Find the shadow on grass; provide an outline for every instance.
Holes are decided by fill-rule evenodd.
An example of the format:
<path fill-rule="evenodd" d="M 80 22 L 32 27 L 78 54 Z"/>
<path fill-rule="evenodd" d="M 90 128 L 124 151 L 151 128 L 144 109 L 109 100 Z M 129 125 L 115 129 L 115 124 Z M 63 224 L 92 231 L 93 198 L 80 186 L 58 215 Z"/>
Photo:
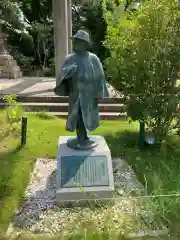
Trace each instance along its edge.
<path fill-rule="evenodd" d="M 0 174 L 0 200 L 1 200 L 7 196 L 12 190 L 10 182 L 11 180 L 11 176 L 13 175 L 14 165 L 16 165 L 17 159 L 14 159 L 14 155 L 15 155 L 21 150 L 21 146 L 19 144 L 17 147 L 9 152 L 0 152 Z M 10 163 L 6 161 L 11 161 L 11 164 L 8 164 Z"/>
<path fill-rule="evenodd" d="M 178 148 L 180 145 L 180 138 L 179 140 L 174 136 L 168 138 L 166 146 L 154 145 L 155 146 L 146 147 L 144 151 L 140 151 L 138 148 L 138 132 L 131 132 L 125 131 L 123 132 L 118 132 L 113 135 L 109 135 L 105 136 L 112 153 L 112 157 L 121 157 L 132 167 L 136 174 L 139 180 L 145 187 L 148 195 L 165 195 L 176 194 L 180 193 L 180 152 Z M 165 197 L 152 198 L 147 199 L 152 208 L 151 209 L 157 217 L 157 218 L 162 219 L 164 223 L 170 227 L 173 232 L 179 237 L 175 239 L 180 239 L 180 229 L 179 225 L 180 221 L 180 200 L 178 196 L 171 197 Z"/>
<path fill-rule="evenodd" d="M 111 151 L 112 157 L 123 157 L 125 154 L 127 149 L 138 149 L 138 136 L 139 138 L 138 132 L 122 131 L 124 132 L 121 131 L 117 132 L 112 135 L 105 135 L 105 138 Z"/>
<path fill-rule="evenodd" d="M 106 135 L 105 137 L 111 151 L 112 157 L 121 157 L 128 162 L 128 164 L 132 166 L 136 173 L 139 179 L 142 183 L 146 184 L 146 179 L 148 179 L 148 189 L 152 192 L 154 187 L 155 193 L 158 187 L 157 183 L 165 184 L 164 185 L 163 189 L 158 189 L 159 191 L 161 190 L 165 193 L 173 192 L 179 190 L 180 193 L 180 178 L 179 174 L 180 170 L 180 151 L 176 151 L 176 147 L 177 141 L 176 142 L 171 138 L 169 138 L 169 142 L 167 146 L 163 147 L 159 145 L 146 146 L 144 151 L 140 151 L 138 145 L 138 139 L 139 137 L 138 132 L 122 131 L 124 132 L 117 132 L 112 135 Z M 175 183 L 179 180 L 178 184 Z M 180 139 L 179 142 L 180 145 Z"/>
<path fill-rule="evenodd" d="M 22 160 L 21 155 L 23 155 L 23 148 L 19 145 L 18 145 L 13 149 L 11 150 L 7 149 L 7 151 L 2 152 L 1 150 L 0 155 L 0 232 L 2 232 L 6 230 L 8 226 L 10 220 L 13 214 L 14 210 L 17 206 L 19 202 L 20 201 L 18 200 L 22 198 L 24 194 L 24 190 L 29 180 L 29 174 L 33 165 L 33 162 L 27 161 L 23 163 Z"/>

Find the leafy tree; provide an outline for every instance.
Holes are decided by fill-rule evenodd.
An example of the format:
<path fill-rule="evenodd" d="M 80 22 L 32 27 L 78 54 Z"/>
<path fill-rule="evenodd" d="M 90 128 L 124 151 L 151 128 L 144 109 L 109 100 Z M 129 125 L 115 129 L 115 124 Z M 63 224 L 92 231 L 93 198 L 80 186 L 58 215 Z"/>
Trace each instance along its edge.
<path fill-rule="evenodd" d="M 134 14 L 129 18 L 123 10 L 122 6 L 117 7 L 113 12 L 106 11 L 105 15 L 108 26 L 105 46 L 110 50 L 110 57 L 106 60 L 107 73 L 111 83 L 118 90 L 128 97 L 127 106 L 128 104 L 128 114 L 133 120 L 146 121 L 149 130 L 156 134 L 159 139 L 163 139 L 172 128 L 176 128 L 180 113 L 178 106 L 180 102 L 180 95 L 179 90 L 176 85 L 177 79 L 177 73 L 180 69 L 179 60 L 176 55 L 180 52 L 179 38 L 179 25 L 176 23 L 179 16 L 176 0 L 150 0 L 144 2 L 142 7 Z"/>
<path fill-rule="evenodd" d="M 8 45 L 9 51 L 17 61 L 25 75 L 31 75 L 31 74 L 40 76 L 41 75 L 50 76 L 54 75 L 54 57 L 53 34 L 52 7 L 52 0 L 2 0 L 0 4 L 0 8 L 3 11 L 5 30 L 8 34 Z M 102 5 L 102 0 L 72 0 L 72 10 L 73 32 L 74 33 L 79 29 L 83 27 L 91 33 L 93 45 L 92 50 L 100 57 L 102 61 L 108 56 L 108 51 L 102 43 L 105 39 L 107 25 L 104 19 Z M 120 5 L 121 1 L 119 0 L 111 1 L 113 0 L 107 0 L 107 8 L 112 11 L 115 7 Z M 127 6 L 129 6 L 131 2 L 129 0 Z"/>
<path fill-rule="evenodd" d="M 16 4 L 21 11 L 21 16 L 23 15 L 25 25 L 23 31 L 12 31 L 12 27 L 7 29 L 8 37 L 8 44 L 10 52 L 15 58 L 20 66 L 24 73 L 28 75 L 54 75 L 54 64 L 52 60 L 54 56 L 53 39 L 53 32 L 52 9 L 52 2 L 49 0 L 27 0 L 23 1 L 19 0 Z M 14 27 L 14 23 L 12 26 Z"/>
<path fill-rule="evenodd" d="M 78 16 L 73 22 L 74 27 L 74 31 L 76 31 L 81 27 L 82 27 L 89 31 L 91 35 L 93 43 L 92 50 L 94 52 L 99 56 L 103 62 L 108 55 L 108 51 L 103 44 L 104 39 L 105 40 L 107 25 L 103 15 L 103 10 L 102 3 L 103 5 L 103 0 L 83 0 L 81 1 L 75 1 L 75 6 L 78 6 L 77 16 Z M 107 0 L 105 1 L 107 8 L 107 10 L 112 11 L 121 4 L 122 4 L 121 0 Z M 129 11 L 129 9 L 130 5 L 133 10 L 133 6 L 131 6 L 134 1 L 132 0 L 128 0 L 127 2 L 123 3 L 123 9 Z"/>
<path fill-rule="evenodd" d="M 94 0 L 86 2 L 81 6 L 79 13 L 80 15 L 80 26 L 84 28 L 90 32 L 92 40 L 92 51 L 96 53 L 100 58 L 101 60 L 105 60 L 106 50 L 102 43 L 105 39 L 106 29 L 106 23 L 103 16 L 102 6 L 102 2 L 101 0 L 97 1 L 92 1 Z"/>
<path fill-rule="evenodd" d="M 21 11 L 16 1 L 2 0 L 0 3 L 0 11 L 1 15 L 0 20 L 1 26 L 5 27 L 10 27 L 14 29 L 22 29 L 24 26 L 22 21 L 21 12 Z"/>

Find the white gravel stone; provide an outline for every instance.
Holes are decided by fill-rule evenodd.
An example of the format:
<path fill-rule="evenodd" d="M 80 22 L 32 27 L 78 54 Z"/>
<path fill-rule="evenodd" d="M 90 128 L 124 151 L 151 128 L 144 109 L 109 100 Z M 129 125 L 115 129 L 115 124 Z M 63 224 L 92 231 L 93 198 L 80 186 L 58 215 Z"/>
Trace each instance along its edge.
<path fill-rule="evenodd" d="M 103 228 L 108 217 L 108 226 L 115 229 L 131 229 L 134 221 L 134 211 L 139 212 L 140 210 L 139 206 L 133 203 L 136 201 L 127 199 L 116 199 L 114 205 L 97 207 L 93 206 L 76 207 L 68 208 L 58 207 L 55 205 L 56 177 L 56 161 L 48 159 L 37 159 L 34 171 L 32 174 L 31 181 L 25 193 L 27 200 L 21 204 L 19 208 L 16 212 L 11 225 L 15 228 L 16 227 L 35 233 L 54 233 L 67 230 L 66 231 L 70 232 L 83 226 L 87 226 L 94 225 L 99 231 Z M 136 193 L 142 193 L 143 189 L 142 185 L 138 182 L 134 173 L 125 161 L 118 159 L 113 159 L 114 176 L 117 195 L 126 196 L 131 195 L 128 193 L 136 188 Z"/>

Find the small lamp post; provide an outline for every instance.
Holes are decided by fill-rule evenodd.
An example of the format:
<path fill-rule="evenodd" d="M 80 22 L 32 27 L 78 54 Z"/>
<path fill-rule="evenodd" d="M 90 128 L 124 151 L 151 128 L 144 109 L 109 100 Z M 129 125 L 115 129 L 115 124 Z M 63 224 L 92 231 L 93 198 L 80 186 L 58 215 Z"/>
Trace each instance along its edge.
<path fill-rule="evenodd" d="M 145 128 L 145 123 L 144 121 L 140 121 L 139 139 L 139 146 L 140 150 L 144 150 L 145 145 L 154 145 L 156 142 L 156 138 L 153 133 L 146 133 Z"/>
<path fill-rule="evenodd" d="M 144 121 L 140 121 L 140 125 L 139 136 L 139 146 L 140 150 L 143 150 L 144 149 L 145 141 L 145 122 Z"/>
<path fill-rule="evenodd" d="M 25 116 L 22 117 L 21 130 L 21 146 L 22 148 L 25 144 L 26 145 L 27 131 L 27 117 Z"/>

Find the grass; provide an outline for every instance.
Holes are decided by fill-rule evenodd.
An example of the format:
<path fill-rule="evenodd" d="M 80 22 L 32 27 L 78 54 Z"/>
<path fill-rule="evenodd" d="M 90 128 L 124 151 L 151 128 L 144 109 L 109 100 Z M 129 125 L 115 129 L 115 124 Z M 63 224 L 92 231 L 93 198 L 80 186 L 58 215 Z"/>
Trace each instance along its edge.
<path fill-rule="evenodd" d="M 27 145 L 23 148 L 18 147 L 20 141 L 15 130 L 10 133 L 10 129 L 6 122 L 4 112 L 0 112 L 0 180 L 0 231 L 4 231 L 7 227 L 20 198 L 24 196 L 24 191 L 29 181 L 30 172 L 32 171 L 34 163 L 37 157 L 52 158 L 56 158 L 58 137 L 64 135 L 73 135 L 64 130 L 66 121 L 54 118 L 50 119 L 44 113 L 36 115 L 28 115 L 28 122 Z M 112 152 L 112 157 L 122 157 L 132 166 L 141 182 L 146 186 L 147 194 L 168 194 L 180 192 L 180 138 L 173 136 L 168 139 L 168 144 L 160 148 L 149 148 L 142 152 L 139 151 L 137 146 L 138 136 L 138 124 L 134 123 L 130 125 L 124 121 L 101 121 L 101 127 L 92 134 L 104 135 Z M 157 215 L 163 217 L 164 222 L 173 228 L 178 229 L 180 210 L 179 198 L 159 198 L 151 201 L 156 207 Z"/>
<path fill-rule="evenodd" d="M 115 236 L 111 234 L 111 235 L 105 232 L 106 233 L 99 234 L 92 232 L 86 233 L 88 232 L 82 232 L 81 234 L 77 234 L 73 236 L 68 237 L 64 237 L 60 236 L 59 235 L 50 237 L 42 236 L 34 237 L 36 236 L 31 236 L 23 235 L 16 238 L 13 240 L 73 240 L 87 240 L 85 239 L 92 240 L 127 240 L 127 238 L 122 237 L 124 236 L 117 235 L 119 236 L 115 235 Z M 156 238 L 152 237 L 143 238 L 145 237 L 141 238 L 136 238 L 136 240 L 153 240 Z M 158 238 L 158 240 L 168 240 L 168 238 Z M 7 238 L 3 237 L 2 236 L 1 240 L 8 240 Z"/>
<path fill-rule="evenodd" d="M 14 132 L 10 133 L 10 129 L 6 123 L 4 111 L 3 113 L 2 111 L 0 117 L 1 121 L 0 125 L 1 129 L 0 135 L 3 136 L 0 141 L 0 205 L 1 203 L 0 212 L 0 229 L 5 231 L 13 214 L 13 212 L 19 201 L 19 199 L 23 197 L 24 191 L 29 181 L 30 172 L 32 171 L 34 162 L 38 157 L 47 158 L 56 158 L 57 149 L 58 145 L 58 137 L 65 135 L 72 135 L 72 134 L 64 130 L 65 126 L 65 120 L 56 119 L 46 120 L 44 116 L 44 113 L 37 116 L 33 115 L 28 115 L 28 121 L 27 144 L 24 148 L 19 148 L 20 139 L 16 136 Z M 136 128 L 136 124 L 129 126 L 127 122 L 123 122 L 119 123 L 118 121 L 113 122 L 109 121 L 104 121 L 100 124 L 103 125 L 96 131 L 92 134 L 106 135 L 110 135 L 118 130 L 123 130 L 129 127 L 132 129 Z"/>
<path fill-rule="evenodd" d="M 116 136 L 108 136 L 107 140 L 110 146 L 113 156 L 121 157 L 124 158 L 135 171 L 138 178 L 144 185 L 146 189 L 146 194 L 151 196 L 156 194 L 157 198 L 150 198 L 146 201 L 151 209 L 151 210 L 156 212 L 156 215 L 172 230 L 179 237 L 174 239 L 179 239 L 180 235 L 180 230 L 179 226 L 180 220 L 180 198 L 176 196 L 168 196 L 170 197 L 160 196 L 161 195 L 171 195 L 180 193 L 180 137 L 176 136 L 171 136 L 163 146 L 149 147 L 144 151 L 140 152 L 137 148 L 138 135 L 137 132 L 133 132 L 127 131 L 123 132 L 119 131 L 120 132 L 116 132 Z"/>

